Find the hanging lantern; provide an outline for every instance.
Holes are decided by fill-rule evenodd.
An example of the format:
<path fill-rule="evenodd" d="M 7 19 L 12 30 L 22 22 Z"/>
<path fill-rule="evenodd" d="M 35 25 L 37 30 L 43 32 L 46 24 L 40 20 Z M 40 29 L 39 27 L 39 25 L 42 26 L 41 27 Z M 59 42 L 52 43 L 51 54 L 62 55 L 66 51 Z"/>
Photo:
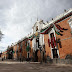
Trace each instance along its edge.
<path fill-rule="evenodd" d="M 50 48 L 50 40 L 48 38 L 48 44 Z"/>

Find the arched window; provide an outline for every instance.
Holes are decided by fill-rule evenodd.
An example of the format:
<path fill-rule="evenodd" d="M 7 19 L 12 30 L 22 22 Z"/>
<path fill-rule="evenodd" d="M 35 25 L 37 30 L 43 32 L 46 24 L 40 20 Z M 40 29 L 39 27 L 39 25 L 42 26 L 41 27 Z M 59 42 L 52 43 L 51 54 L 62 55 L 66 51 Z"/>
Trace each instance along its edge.
<path fill-rule="evenodd" d="M 36 26 L 36 31 L 38 31 L 38 26 Z"/>

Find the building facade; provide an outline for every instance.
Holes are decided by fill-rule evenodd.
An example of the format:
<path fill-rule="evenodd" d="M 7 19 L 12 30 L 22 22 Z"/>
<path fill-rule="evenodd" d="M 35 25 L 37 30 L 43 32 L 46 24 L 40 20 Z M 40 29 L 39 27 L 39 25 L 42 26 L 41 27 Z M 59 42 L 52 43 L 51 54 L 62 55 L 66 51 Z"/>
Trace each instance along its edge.
<path fill-rule="evenodd" d="M 11 50 L 13 54 L 12 55 L 12 57 L 10 57 L 14 59 L 31 60 L 32 58 L 32 61 L 37 61 L 35 62 L 40 61 L 44 61 L 48 56 L 52 59 L 56 58 L 65 59 L 67 55 L 72 55 L 72 9 L 71 9 L 67 11 L 66 11 L 62 14 L 61 14 L 55 18 L 53 19 L 52 20 L 52 21 L 44 23 L 43 20 L 37 21 L 36 22 L 32 28 L 32 33 L 31 33 L 26 37 L 24 37 L 24 38 L 20 40 L 15 44 L 11 47 L 10 47 L 8 51 L 10 52 Z M 9 55 L 10 53 L 7 55 L 9 56 L 11 56 L 11 55 Z"/>

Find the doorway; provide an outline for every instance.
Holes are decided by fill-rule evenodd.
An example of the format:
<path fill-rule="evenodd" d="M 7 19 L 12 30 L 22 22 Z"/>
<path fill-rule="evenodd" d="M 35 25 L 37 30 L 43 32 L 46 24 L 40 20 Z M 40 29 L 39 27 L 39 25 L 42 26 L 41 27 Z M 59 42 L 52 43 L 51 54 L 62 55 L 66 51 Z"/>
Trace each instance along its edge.
<path fill-rule="evenodd" d="M 52 49 L 53 57 L 54 58 L 58 58 L 57 49 Z"/>
<path fill-rule="evenodd" d="M 36 38 L 36 48 L 39 48 L 39 38 Z"/>
<path fill-rule="evenodd" d="M 34 62 L 38 62 L 38 54 L 37 56 L 38 50 L 36 50 L 34 54 Z"/>

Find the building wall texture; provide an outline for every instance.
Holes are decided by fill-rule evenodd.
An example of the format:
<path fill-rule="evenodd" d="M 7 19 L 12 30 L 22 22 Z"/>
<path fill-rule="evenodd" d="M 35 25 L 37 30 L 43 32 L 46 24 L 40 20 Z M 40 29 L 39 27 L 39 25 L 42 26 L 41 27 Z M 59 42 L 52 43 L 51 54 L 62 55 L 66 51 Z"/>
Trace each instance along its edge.
<path fill-rule="evenodd" d="M 26 44 L 26 40 L 22 41 L 22 57 L 23 57 L 27 58 L 27 54 L 26 47 L 25 42 Z"/>
<path fill-rule="evenodd" d="M 62 28 L 69 29 L 65 31 L 64 29 L 63 33 L 63 36 L 57 35 L 56 33 L 56 37 L 57 39 L 60 38 L 62 47 L 61 49 L 59 46 L 58 44 L 59 54 L 61 59 L 66 57 L 67 54 L 71 54 L 72 52 L 72 38 L 68 39 L 66 39 L 66 38 L 72 37 L 71 34 L 71 29 L 69 25 L 68 21 L 70 18 L 70 17 L 58 23 L 58 26 L 59 24 Z M 65 39 L 67 40 L 64 40 Z"/>
<path fill-rule="evenodd" d="M 17 44 L 13 46 L 13 52 L 14 50 L 13 57 L 15 59 L 17 59 Z"/>
<path fill-rule="evenodd" d="M 67 29 L 65 30 L 61 30 L 64 31 L 59 33 L 63 34 L 63 36 L 59 35 L 58 36 L 55 32 L 56 40 L 57 40 L 60 39 L 61 44 L 61 48 L 58 42 L 56 41 L 57 45 L 56 47 L 58 47 L 59 53 L 59 57 L 57 58 L 64 59 L 65 59 L 66 55 L 71 54 L 72 56 L 72 40 L 71 29 L 69 25 L 68 20 L 72 17 L 67 17 L 69 18 L 66 18 L 63 20 L 59 22 L 56 23 L 62 28 Z M 26 51 L 27 44 L 25 43 L 29 40 L 27 39 L 29 38 L 25 39 L 20 42 L 19 42 L 15 45 L 13 46 L 13 50 L 15 53 L 14 52 L 13 57 L 14 59 L 24 57 L 22 58 L 27 58 L 27 54 L 29 51 L 30 55 L 29 57 L 31 58 L 32 57 L 33 59 L 33 50 L 36 48 L 33 49 L 35 43 L 36 45 L 36 37 L 34 42 L 34 40 L 30 41 L 30 50 L 28 51 Z M 46 59 L 48 55 L 50 58 L 52 58 L 52 54 L 51 47 L 50 48 L 48 44 L 49 34 L 44 34 L 44 41 L 45 49 Z M 38 61 L 41 61 L 41 53 L 40 48 L 37 53 L 38 59 Z M 7 56 L 5 52 L 4 54 L 3 52 L 2 57 L 6 57 Z M 42 24 L 43 26 L 42 22 L 40 25 L 39 23 L 41 22 L 38 22 L 37 26 L 41 25 Z M 20 51 L 21 47 L 21 43 L 22 45 L 22 51 Z M 17 51 L 17 45 L 18 43 L 18 54 Z M 39 41 L 40 43 L 42 39 L 42 36 L 40 41 L 39 39 Z M 36 31 L 36 27 L 35 25 L 35 29 Z M 53 19 L 52 23 L 54 21 Z M 48 22 L 47 24 L 49 24 Z M 40 28 L 42 28 L 41 26 Z M 72 13 L 71 12 L 71 14 L 72 14 Z M 41 44 L 42 44 L 43 43 L 41 43 Z"/>
<path fill-rule="evenodd" d="M 69 17 L 67 18 L 62 21 L 56 24 L 61 25 L 59 26 L 68 30 L 62 30 L 64 31 L 60 33 L 64 35 L 63 36 L 59 35 L 56 34 L 56 39 L 60 39 L 61 43 L 61 47 L 62 46 L 60 49 L 59 43 L 57 43 L 59 52 L 59 56 L 61 59 L 65 59 L 66 55 L 68 54 L 72 54 L 72 38 L 69 37 L 72 37 L 71 33 L 71 29 L 69 25 L 68 20 L 72 17 Z M 49 35 L 48 34 L 44 34 L 44 40 L 46 53 L 46 57 L 47 55 L 50 56 L 52 58 L 51 56 L 52 52 L 51 54 L 51 49 L 48 44 Z M 71 39 L 68 39 L 69 38 Z"/>

